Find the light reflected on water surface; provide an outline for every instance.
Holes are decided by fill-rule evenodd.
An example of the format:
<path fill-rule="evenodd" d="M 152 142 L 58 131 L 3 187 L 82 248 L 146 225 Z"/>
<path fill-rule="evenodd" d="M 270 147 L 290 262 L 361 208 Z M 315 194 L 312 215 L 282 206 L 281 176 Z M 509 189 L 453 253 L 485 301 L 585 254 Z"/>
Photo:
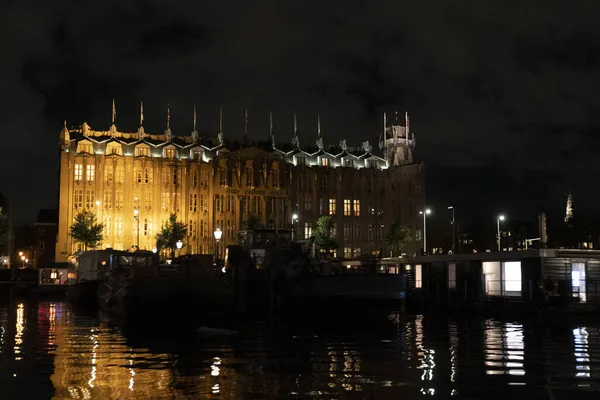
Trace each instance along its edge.
<path fill-rule="evenodd" d="M 379 398 L 383 399 L 444 398 L 546 398 L 561 390 L 586 393 L 600 389 L 600 382 L 594 379 L 600 366 L 600 340 L 598 325 L 591 324 L 571 326 L 567 323 L 538 326 L 523 322 L 476 318 L 464 319 L 447 319 L 422 315 L 407 317 L 396 315 L 346 327 L 342 324 L 283 326 L 252 325 L 238 335 L 222 337 L 208 336 L 193 336 L 184 340 L 144 340 L 125 337 L 117 326 L 96 318 L 77 314 L 64 302 L 33 302 L 21 301 L 0 305 L 0 355 L 11 354 L 12 358 L 0 357 L 0 377 L 11 398 L 91 399 L 100 398 L 138 399 L 159 398 Z"/>

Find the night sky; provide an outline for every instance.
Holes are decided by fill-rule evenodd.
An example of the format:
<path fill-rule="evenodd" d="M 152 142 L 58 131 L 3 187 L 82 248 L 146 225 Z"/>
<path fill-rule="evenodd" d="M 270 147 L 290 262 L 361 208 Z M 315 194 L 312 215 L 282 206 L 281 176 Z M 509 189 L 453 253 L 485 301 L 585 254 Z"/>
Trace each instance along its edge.
<path fill-rule="evenodd" d="M 300 144 L 315 144 L 317 116 L 320 112 L 325 144 L 337 144 L 343 137 L 356 144 L 369 140 L 375 145 L 381 132 L 382 112 L 408 111 L 417 141 L 416 155 L 428 168 L 427 186 L 429 202 L 440 211 L 453 202 L 463 217 L 476 214 L 494 219 L 499 210 L 520 218 L 532 218 L 541 204 L 558 215 L 564 211 L 565 191 L 572 189 L 579 212 L 595 214 L 600 171 L 598 121 L 600 106 L 600 1 L 474 1 L 456 2 L 352 0 L 306 1 L 230 1 L 192 2 L 147 0 L 53 1 L 5 1 L 0 6 L 0 129 L 2 133 L 0 191 L 11 199 L 18 222 L 32 221 L 40 208 L 56 205 L 58 138 L 64 118 L 73 127 L 86 121 L 96 130 L 110 127 L 111 99 L 116 99 L 118 129 L 132 132 L 138 128 L 139 101 L 144 100 L 146 132 L 164 132 L 167 104 L 172 104 L 172 127 L 174 135 L 188 135 L 192 129 L 192 107 L 197 106 L 200 132 L 213 134 L 217 131 L 219 106 L 224 106 L 225 137 L 238 138 L 243 134 L 245 108 L 249 109 L 249 135 L 256 140 L 267 138 L 269 109 L 273 111 L 277 140 L 291 139 L 293 111 L 298 113 Z"/>

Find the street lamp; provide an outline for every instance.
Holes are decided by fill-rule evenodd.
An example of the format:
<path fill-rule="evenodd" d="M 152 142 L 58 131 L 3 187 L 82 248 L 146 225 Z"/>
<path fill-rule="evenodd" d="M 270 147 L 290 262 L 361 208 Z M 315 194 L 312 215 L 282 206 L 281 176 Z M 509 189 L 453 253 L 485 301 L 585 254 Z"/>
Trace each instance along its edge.
<path fill-rule="evenodd" d="M 214 232 L 214 237 L 216 241 L 216 257 L 218 260 L 219 254 L 219 241 L 221 240 L 223 232 L 222 232 L 220 228 L 217 227 L 215 231 Z"/>
<path fill-rule="evenodd" d="M 455 254 L 455 207 L 451 205 L 452 206 L 448 206 L 448 210 L 452 210 L 452 218 L 451 222 L 452 228 L 452 254 Z"/>
<path fill-rule="evenodd" d="M 183 242 L 180 240 L 178 240 L 176 244 L 175 242 L 175 246 L 177 246 L 177 252 L 179 253 L 178 256 L 181 257 L 181 249 L 183 246 Z"/>
<path fill-rule="evenodd" d="M 420 213 L 419 214 L 423 215 L 423 249 L 425 254 L 427 254 L 427 250 L 426 233 L 426 219 L 427 215 L 431 214 L 431 208 L 430 210 L 429 208 L 418 212 Z"/>
<path fill-rule="evenodd" d="M 137 242 L 136 247 L 139 251 L 140 245 L 140 224 L 139 211 L 136 207 L 136 209 L 134 209 L 134 219 L 136 222 L 137 226 L 136 230 Z"/>
<path fill-rule="evenodd" d="M 292 242 L 295 238 L 295 229 L 296 223 L 298 219 L 298 214 L 294 213 L 292 216 Z"/>
<path fill-rule="evenodd" d="M 156 254 L 158 250 L 155 246 L 152 250 L 153 253 Z"/>
<path fill-rule="evenodd" d="M 503 215 L 499 215 L 497 218 L 497 244 L 498 252 L 502 251 L 501 250 L 501 246 L 500 227 L 500 221 L 504 221 L 505 220 L 505 216 Z"/>

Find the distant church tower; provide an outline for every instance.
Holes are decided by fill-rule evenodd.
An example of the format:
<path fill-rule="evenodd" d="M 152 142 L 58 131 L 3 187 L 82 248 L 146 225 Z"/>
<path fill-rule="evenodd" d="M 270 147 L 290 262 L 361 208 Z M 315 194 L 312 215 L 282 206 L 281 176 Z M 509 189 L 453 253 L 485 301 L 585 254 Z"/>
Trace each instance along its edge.
<path fill-rule="evenodd" d="M 572 226 L 573 214 L 573 199 L 571 191 L 570 190 L 567 196 L 566 212 L 564 220 L 566 225 L 570 227 Z"/>
<path fill-rule="evenodd" d="M 387 115 L 384 112 L 384 126 L 383 139 L 381 146 L 388 166 L 398 166 L 413 163 L 413 154 L 416 142 L 414 135 L 410 133 L 410 123 L 408 113 L 405 114 L 405 125 L 403 126 L 399 123 L 398 112 L 395 112 L 395 122 L 388 127 Z"/>

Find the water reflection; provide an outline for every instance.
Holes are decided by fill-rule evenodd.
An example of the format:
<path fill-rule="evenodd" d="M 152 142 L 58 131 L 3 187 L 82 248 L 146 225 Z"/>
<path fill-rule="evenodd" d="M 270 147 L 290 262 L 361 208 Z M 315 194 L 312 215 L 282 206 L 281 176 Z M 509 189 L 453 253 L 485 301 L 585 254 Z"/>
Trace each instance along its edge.
<path fill-rule="evenodd" d="M 574 347 L 574 354 L 576 361 L 575 368 L 576 366 L 576 371 L 575 376 L 578 378 L 590 378 L 590 357 L 588 351 L 589 342 L 588 339 L 589 335 L 585 327 L 581 327 L 579 328 L 573 329 Z"/>
<path fill-rule="evenodd" d="M 260 325 L 250 326 L 237 337 L 194 337 L 188 340 L 143 340 L 124 336 L 116 326 L 93 317 L 74 314 L 66 303 L 58 302 L 29 303 L 25 301 L 0 306 L 0 351 L 11 356 L 0 358 L 0 377 L 12 398 L 92 399 L 97 398 L 315 398 L 411 398 L 462 396 L 466 398 L 480 398 L 492 388 L 495 397 L 544 398 L 550 385 L 571 390 L 598 390 L 600 383 L 590 378 L 599 370 L 600 361 L 593 356 L 600 348 L 598 325 L 588 324 L 584 327 L 556 323 L 540 327 L 532 324 L 485 319 L 447 319 L 422 315 L 407 317 L 396 315 L 357 328 L 308 326 L 297 331 L 293 328 L 271 329 Z M 34 378 L 42 375 L 48 384 Z M 37 393 L 24 393 L 36 389 Z"/>
<path fill-rule="evenodd" d="M 500 323 L 489 319 L 486 323 L 485 344 L 486 361 L 485 362 L 487 375 L 499 375 L 506 374 L 518 376 L 525 376 L 524 361 L 524 357 L 525 349 L 523 331 L 523 325 L 514 323 Z"/>

